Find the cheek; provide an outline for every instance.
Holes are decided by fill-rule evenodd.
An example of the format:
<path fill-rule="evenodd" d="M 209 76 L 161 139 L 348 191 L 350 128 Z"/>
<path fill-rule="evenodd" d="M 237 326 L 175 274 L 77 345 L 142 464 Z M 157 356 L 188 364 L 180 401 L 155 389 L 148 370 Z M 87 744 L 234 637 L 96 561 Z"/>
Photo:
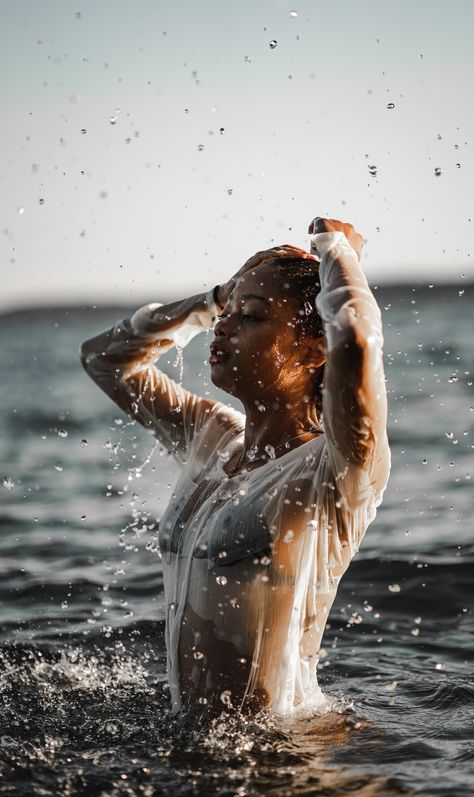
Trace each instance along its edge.
<path fill-rule="evenodd" d="M 262 331 L 257 328 L 256 331 L 248 332 L 240 337 L 238 348 L 240 349 L 240 359 L 254 360 L 269 359 L 273 357 L 278 347 L 277 347 L 274 335 L 269 334 L 266 330 Z"/>
<path fill-rule="evenodd" d="M 249 376 L 253 382 L 255 378 L 266 383 L 274 382 L 278 376 L 283 365 L 287 359 L 283 347 L 275 340 L 274 336 L 255 336 L 252 340 L 247 341 L 247 345 L 241 345 L 241 350 L 236 361 L 239 371 L 244 378 Z"/>

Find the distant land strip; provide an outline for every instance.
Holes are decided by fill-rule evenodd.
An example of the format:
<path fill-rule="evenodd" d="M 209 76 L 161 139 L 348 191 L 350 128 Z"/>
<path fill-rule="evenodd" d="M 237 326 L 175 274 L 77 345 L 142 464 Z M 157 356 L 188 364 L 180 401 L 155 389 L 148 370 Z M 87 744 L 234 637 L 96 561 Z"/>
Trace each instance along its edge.
<path fill-rule="evenodd" d="M 15 308 L 9 308 L 0 312 L 0 324 L 6 324 L 25 321 L 34 321 L 45 320 L 60 321 L 85 319 L 97 313 L 109 315 L 117 319 L 129 317 L 134 310 L 150 301 L 150 297 L 136 300 L 133 304 L 129 303 L 102 303 L 94 304 L 86 302 L 79 304 L 32 305 Z M 408 304 L 414 300 L 421 305 L 434 302 L 439 303 L 447 303 L 460 302 L 460 307 L 471 301 L 474 294 L 474 281 L 459 281 L 455 283 L 442 283 L 430 285 L 426 283 L 400 283 L 376 285 L 371 285 L 374 294 L 381 304 Z M 176 299 L 176 295 L 162 295 L 159 300 L 165 304 Z"/>

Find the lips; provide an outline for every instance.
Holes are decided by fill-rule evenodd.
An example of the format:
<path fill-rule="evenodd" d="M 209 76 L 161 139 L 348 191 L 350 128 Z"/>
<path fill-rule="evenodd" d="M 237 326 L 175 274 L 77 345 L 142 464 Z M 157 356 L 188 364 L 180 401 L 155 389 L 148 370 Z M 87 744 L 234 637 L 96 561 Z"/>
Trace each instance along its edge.
<path fill-rule="evenodd" d="M 218 364 L 222 363 L 231 358 L 231 354 L 219 343 L 214 340 L 210 345 L 210 353 L 209 362 L 211 365 Z"/>

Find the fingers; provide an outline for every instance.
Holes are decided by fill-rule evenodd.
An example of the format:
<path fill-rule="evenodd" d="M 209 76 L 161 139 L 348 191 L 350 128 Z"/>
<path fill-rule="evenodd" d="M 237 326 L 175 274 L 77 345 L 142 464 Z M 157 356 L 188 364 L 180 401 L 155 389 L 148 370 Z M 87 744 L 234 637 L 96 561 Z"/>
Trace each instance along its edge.
<path fill-rule="evenodd" d="M 285 246 L 275 247 L 265 250 L 259 251 L 247 261 L 243 268 L 247 269 L 250 267 L 255 267 L 273 259 L 299 253 L 303 251 L 289 245 L 283 245 Z"/>
<path fill-rule="evenodd" d="M 339 231 L 344 233 L 348 238 L 348 235 L 359 235 L 359 234 L 351 223 L 345 222 L 335 219 L 319 217 L 315 217 L 310 224 L 308 230 L 308 234 L 316 234 L 324 232 L 328 232 Z"/>
<path fill-rule="evenodd" d="M 360 259 L 362 247 L 364 242 L 363 237 L 359 234 L 352 224 L 335 219 L 331 219 L 319 217 L 315 217 L 309 225 L 308 231 L 310 235 L 315 235 L 319 233 L 330 232 L 342 232 L 349 242 Z"/>
<path fill-rule="evenodd" d="M 345 227 L 353 229 L 352 225 L 336 219 L 332 219 L 321 217 L 315 217 L 310 224 L 308 230 L 309 234 L 316 234 L 324 232 L 341 231 L 343 232 Z"/>

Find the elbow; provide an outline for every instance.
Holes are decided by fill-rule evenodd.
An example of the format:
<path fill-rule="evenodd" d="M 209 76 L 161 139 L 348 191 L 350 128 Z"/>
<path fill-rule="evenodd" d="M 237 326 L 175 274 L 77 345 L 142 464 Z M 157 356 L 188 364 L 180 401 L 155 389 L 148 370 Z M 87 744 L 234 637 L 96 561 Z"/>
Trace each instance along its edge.
<path fill-rule="evenodd" d="M 86 372 L 89 372 L 91 361 L 97 356 L 98 352 L 96 348 L 92 345 L 94 340 L 95 339 L 91 339 L 86 341 L 81 344 L 79 352 L 79 358 L 82 366 Z"/>
<path fill-rule="evenodd" d="M 113 366 L 110 362 L 104 349 L 104 342 L 101 336 L 84 341 L 80 347 L 79 358 L 82 366 L 88 375 L 95 381 L 100 377 L 107 375 L 113 370 Z"/>
<path fill-rule="evenodd" d="M 109 350 L 112 338 L 113 330 L 108 331 L 95 336 L 85 341 L 81 345 L 79 354 L 81 363 L 86 371 L 90 372 L 92 363 L 100 360 L 101 368 L 106 367 L 110 361 Z"/>

